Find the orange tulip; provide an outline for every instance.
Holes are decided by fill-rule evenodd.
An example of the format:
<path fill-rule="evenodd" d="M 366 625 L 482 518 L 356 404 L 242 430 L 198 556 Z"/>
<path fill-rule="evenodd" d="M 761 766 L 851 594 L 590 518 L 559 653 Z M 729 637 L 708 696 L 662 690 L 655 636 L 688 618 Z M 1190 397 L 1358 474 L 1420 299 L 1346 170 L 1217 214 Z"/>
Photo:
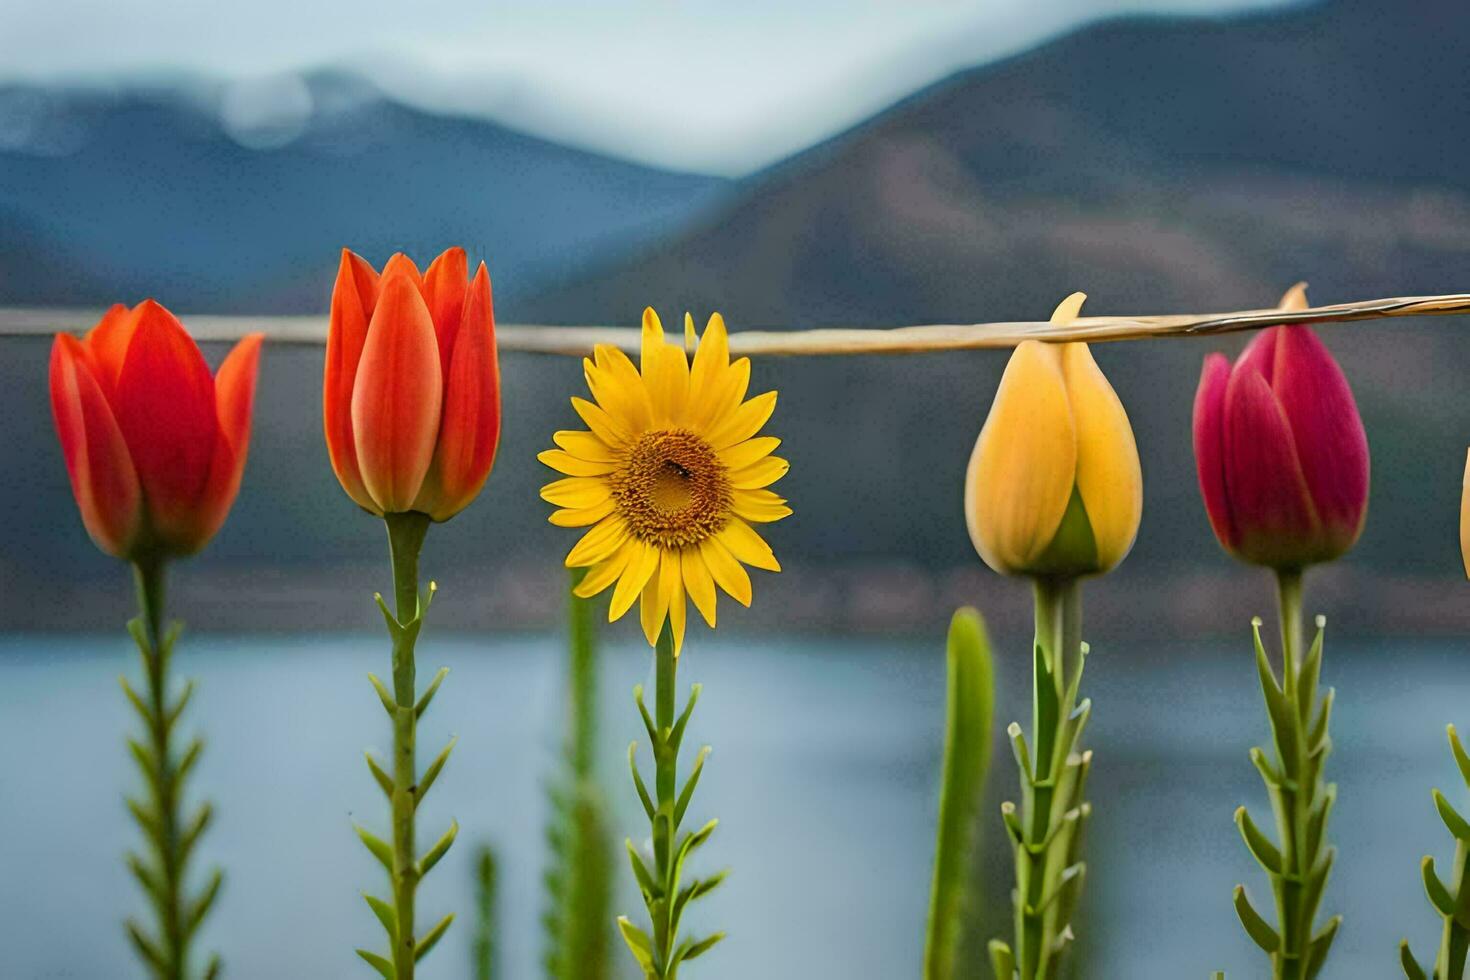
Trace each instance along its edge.
<path fill-rule="evenodd" d="M 324 375 L 324 416 L 326 440 L 333 468 L 344 490 L 358 505 L 377 515 L 416 511 L 442 522 L 452 517 L 477 497 L 493 465 L 500 432 L 499 375 L 490 280 L 483 262 L 470 281 L 465 250 L 453 247 L 436 258 L 423 275 L 406 255 L 393 255 L 379 275 L 366 260 L 344 248 L 333 295 Z"/>
<path fill-rule="evenodd" d="M 198 347 L 172 313 L 150 298 L 132 309 L 116 304 L 83 339 L 64 333 L 55 336 L 50 367 L 50 386 L 53 414 L 75 497 L 86 529 L 103 552 L 126 559 L 188 555 L 201 549 L 220 528 L 238 492 L 248 450 L 252 408 L 262 334 L 242 338 L 213 377 Z"/>

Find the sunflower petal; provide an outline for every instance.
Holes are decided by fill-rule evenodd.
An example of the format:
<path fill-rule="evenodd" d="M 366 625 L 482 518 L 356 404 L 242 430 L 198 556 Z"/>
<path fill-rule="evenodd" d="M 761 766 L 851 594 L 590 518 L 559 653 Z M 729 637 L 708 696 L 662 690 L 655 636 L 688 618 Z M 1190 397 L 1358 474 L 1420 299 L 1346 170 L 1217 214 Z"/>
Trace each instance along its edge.
<path fill-rule="evenodd" d="M 709 444 L 718 452 L 750 439 L 755 435 L 771 416 L 777 403 L 777 392 L 768 391 L 742 404 L 714 427 L 708 437 Z"/>
<path fill-rule="evenodd" d="M 673 587 L 673 592 L 670 598 L 668 610 L 669 621 L 673 632 L 675 659 L 681 655 L 682 645 L 686 631 L 687 617 L 687 608 L 685 598 L 685 591 L 682 579 L 676 576 Z"/>
<path fill-rule="evenodd" d="M 732 518 L 716 537 L 737 560 L 754 567 L 773 572 L 781 572 L 781 567 L 769 545 L 750 525 L 738 518 Z"/>
<path fill-rule="evenodd" d="M 793 513 L 784 499 L 768 490 L 743 490 L 734 492 L 731 510 L 734 514 L 748 521 L 759 523 L 769 523 L 785 518 Z"/>
<path fill-rule="evenodd" d="M 709 569 L 697 548 L 691 547 L 683 550 L 680 557 L 683 583 L 691 599 L 709 627 L 714 628 L 716 623 L 717 592 Z"/>
<path fill-rule="evenodd" d="M 608 558 L 628 538 L 629 530 L 626 521 L 615 515 L 606 518 L 588 531 L 579 541 L 565 559 L 565 564 L 568 568 L 591 566 Z"/>
<path fill-rule="evenodd" d="M 599 405 L 578 397 L 572 397 L 571 401 L 573 408 L 592 431 L 594 436 L 611 447 L 617 448 L 627 443 L 629 438 L 623 425 L 614 419 Z"/>
<path fill-rule="evenodd" d="M 562 430 L 554 433 L 553 440 L 557 446 L 574 456 L 591 461 L 611 461 L 617 459 L 617 451 L 595 433 L 572 430 Z"/>
<path fill-rule="evenodd" d="M 782 478 L 790 470 L 790 463 L 782 458 L 769 456 L 754 464 L 729 475 L 730 485 L 735 489 L 758 489 L 766 487 Z"/>
<path fill-rule="evenodd" d="M 625 614 L 639 596 L 658 567 L 660 553 L 658 549 L 639 542 L 619 580 L 614 592 L 609 609 L 609 622 L 615 621 Z"/>
<path fill-rule="evenodd" d="M 607 559 L 590 568 L 580 583 L 574 587 L 573 594 L 581 598 L 590 598 L 604 591 L 618 580 L 634 550 L 627 546 L 616 551 Z"/>
<path fill-rule="evenodd" d="M 610 498 L 610 489 L 606 480 L 596 477 L 568 477 L 543 486 L 540 493 L 543 500 L 560 507 L 575 508 L 585 508 L 595 506 Z"/>
<path fill-rule="evenodd" d="M 732 471 L 743 469 L 757 462 L 771 453 L 781 445 L 781 439 L 770 436 L 747 439 L 717 453 L 720 461 Z"/>
<path fill-rule="evenodd" d="M 538 454 L 537 459 L 549 467 L 569 476 L 580 477 L 590 477 L 601 476 L 612 472 L 618 468 L 618 464 L 611 461 L 591 461 L 578 458 L 562 450 L 545 450 Z"/>
<path fill-rule="evenodd" d="M 716 584 L 744 606 L 749 607 L 752 599 L 752 589 L 749 577 L 745 570 L 724 545 L 714 538 L 708 538 L 700 544 L 700 554 Z"/>
<path fill-rule="evenodd" d="M 558 509 L 548 519 L 550 523 L 556 526 L 573 528 L 593 525 L 612 514 L 616 504 L 610 497 L 600 503 L 589 507 Z"/>

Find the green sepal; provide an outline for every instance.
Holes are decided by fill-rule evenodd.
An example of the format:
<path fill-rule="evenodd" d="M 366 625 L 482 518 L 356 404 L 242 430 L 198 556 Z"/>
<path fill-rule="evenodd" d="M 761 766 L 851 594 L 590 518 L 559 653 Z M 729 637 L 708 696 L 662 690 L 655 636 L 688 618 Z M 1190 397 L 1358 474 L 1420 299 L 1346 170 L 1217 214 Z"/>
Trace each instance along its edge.
<path fill-rule="evenodd" d="M 456 917 L 450 912 L 436 924 L 432 929 L 416 942 L 414 949 L 414 956 L 415 962 L 427 955 L 443 936 Z"/>
<path fill-rule="evenodd" d="M 449 667 L 441 667 L 415 705 L 414 710 L 416 719 L 422 717 L 449 671 Z"/>
<path fill-rule="evenodd" d="M 1431 980 L 1413 957 L 1407 940 L 1402 940 L 1399 946 L 1400 963 L 1407 980 Z"/>
<path fill-rule="evenodd" d="M 391 799 L 394 791 L 393 779 L 380 766 L 369 751 L 365 751 L 364 756 L 372 774 L 385 795 Z"/>
<path fill-rule="evenodd" d="M 428 792 L 447 762 L 449 757 L 457 742 L 457 736 L 453 736 L 444 748 L 425 770 L 418 783 L 415 795 L 415 808 Z"/>
<path fill-rule="evenodd" d="M 398 938 L 397 917 L 395 909 L 387 902 L 368 893 L 364 892 L 362 896 L 375 915 L 387 934 L 390 944 L 395 944 Z"/>
<path fill-rule="evenodd" d="M 1438 789 L 1433 789 L 1432 794 L 1436 808 L 1442 820 L 1452 835 L 1458 840 L 1462 842 L 1470 843 L 1470 825 L 1452 806 Z"/>
<path fill-rule="evenodd" d="M 456 820 L 452 820 L 450 826 L 437 842 L 416 863 L 417 870 L 420 877 L 425 876 L 439 861 L 450 848 L 459 832 L 459 825 Z"/>
<path fill-rule="evenodd" d="M 1016 969 L 1014 955 L 1008 944 L 1001 940 L 997 939 L 989 941 L 988 950 L 994 980 L 1014 980 Z"/>
<path fill-rule="evenodd" d="M 396 972 L 392 963 L 383 957 L 364 949 L 359 948 L 355 951 L 357 955 L 375 969 L 384 980 L 396 980 Z"/>
<path fill-rule="evenodd" d="M 393 873 L 393 853 L 388 844 L 361 825 L 353 821 L 354 829 L 361 840 L 371 853 L 375 856 L 390 875 Z"/>
<path fill-rule="evenodd" d="M 1266 954 L 1275 954 L 1281 947 L 1280 937 L 1275 931 L 1253 908 L 1242 885 L 1237 885 L 1234 892 L 1233 901 L 1238 916 L 1248 935 Z"/>
<path fill-rule="evenodd" d="M 657 976 L 654 965 L 652 941 L 645 932 L 635 925 L 625 916 L 620 916 L 617 920 L 619 931 L 630 951 L 647 976 Z"/>

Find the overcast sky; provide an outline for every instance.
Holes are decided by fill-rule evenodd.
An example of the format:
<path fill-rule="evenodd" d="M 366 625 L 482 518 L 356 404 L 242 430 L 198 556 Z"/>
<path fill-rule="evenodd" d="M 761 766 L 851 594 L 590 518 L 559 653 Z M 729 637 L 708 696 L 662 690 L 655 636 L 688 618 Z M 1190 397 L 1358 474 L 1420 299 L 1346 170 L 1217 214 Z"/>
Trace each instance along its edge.
<path fill-rule="evenodd" d="M 735 175 L 766 165 L 859 121 L 901 97 L 958 69 L 1018 51 L 1091 19 L 1135 11 L 1210 14 L 1280 4 L 1283 0 L 605 0 L 435 0 L 383 3 L 372 0 L 252 0 L 248 3 L 172 0 L 0 0 L 0 80 L 108 79 L 140 72 L 198 72 L 242 86 L 246 109 L 260 110 L 262 98 L 289 111 L 301 101 L 280 76 L 327 65 L 354 67 L 403 100 L 428 108 L 485 116 L 549 138 L 667 167 Z"/>

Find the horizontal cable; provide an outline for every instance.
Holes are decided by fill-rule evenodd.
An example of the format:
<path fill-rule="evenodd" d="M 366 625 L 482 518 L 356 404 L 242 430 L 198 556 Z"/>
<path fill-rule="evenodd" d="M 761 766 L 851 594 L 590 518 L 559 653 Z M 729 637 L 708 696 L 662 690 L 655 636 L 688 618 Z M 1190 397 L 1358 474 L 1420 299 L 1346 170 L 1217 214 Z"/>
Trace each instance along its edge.
<path fill-rule="evenodd" d="M 829 328 L 787 331 L 752 330 L 731 332 L 731 352 L 746 355 L 899 354 L 968 349 L 1010 348 L 1028 339 L 1103 342 L 1219 334 L 1285 323 L 1335 323 L 1395 317 L 1470 313 L 1470 293 L 1431 296 L 1399 297 L 1329 305 L 1298 310 L 1260 309 L 1226 313 L 1137 316 L 1083 316 L 1062 325 L 1038 320 L 960 325 L 927 325 L 890 328 Z M 635 352 L 641 339 L 638 327 L 502 325 L 496 329 L 501 350 L 560 355 L 587 355 L 600 343 Z M 263 331 L 272 342 L 321 345 L 326 339 L 327 317 L 319 315 L 277 316 L 198 315 L 182 317 L 193 335 L 199 340 L 233 340 L 249 332 Z M 96 322 L 101 311 L 68 309 L 0 308 L 0 336 L 47 335 L 61 330 L 83 331 Z"/>

